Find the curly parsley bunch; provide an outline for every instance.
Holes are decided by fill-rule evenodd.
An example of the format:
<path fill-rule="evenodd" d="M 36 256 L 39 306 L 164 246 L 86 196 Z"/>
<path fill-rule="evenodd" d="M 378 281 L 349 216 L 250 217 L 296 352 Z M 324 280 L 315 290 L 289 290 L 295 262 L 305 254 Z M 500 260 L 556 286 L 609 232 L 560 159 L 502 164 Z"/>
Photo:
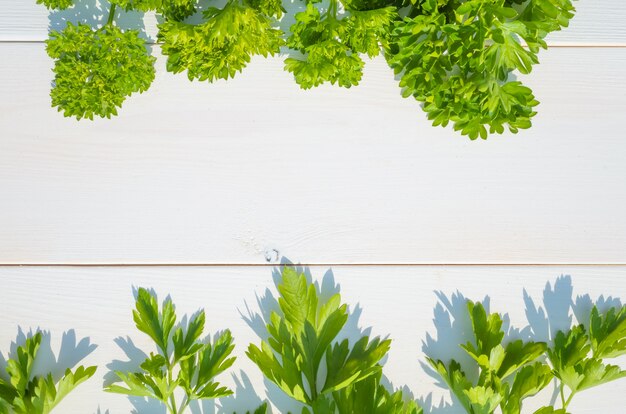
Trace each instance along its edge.
<path fill-rule="evenodd" d="M 301 0 L 307 7 L 294 15 L 295 22 L 286 34 L 280 27 L 285 11 L 281 0 L 228 0 L 223 8 L 212 7 L 203 11 L 201 23 L 192 23 L 185 19 L 198 11 L 198 0 L 112 0 L 108 23 L 98 30 L 79 24 L 51 34 L 48 53 L 57 60 L 53 103 L 67 114 L 78 118 L 113 115 L 127 95 L 146 90 L 154 76 L 153 63 L 137 33 L 116 28 L 114 20 L 116 6 L 124 10 L 153 11 L 163 16 L 158 35 L 162 53 L 167 57 L 167 70 L 174 73 L 186 72 L 189 79 L 210 81 L 231 78 L 243 70 L 254 56 L 272 56 L 290 48 L 284 69 L 291 73 L 301 88 L 307 89 L 328 83 L 350 88 L 361 81 L 364 65 L 363 54 L 372 57 L 383 54 L 399 78 L 403 97 L 413 97 L 421 103 L 433 125 L 448 125 L 473 139 L 508 130 L 514 133 L 530 127 L 538 102 L 530 89 L 513 78 L 517 73 L 528 74 L 537 63 L 539 50 L 547 48 L 545 36 L 567 26 L 574 13 L 573 0 L 329 0 L 323 4 L 318 0 Z M 74 0 L 35 0 L 52 9 L 72 6 Z M 82 63 L 73 67 L 72 60 Z"/>
<path fill-rule="evenodd" d="M 204 21 L 198 25 L 168 20 L 160 25 L 159 40 L 163 42 L 162 53 L 168 57 L 167 70 L 176 73 L 187 71 L 188 79 L 209 80 L 232 78 L 245 67 L 253 55 L 274 55 L 279 52 L 282 44 L 281 31 L 272 27 L 272 19 L 259 9 L 239 0 L 230 0 L 222 9 L 210 8 L 203 13 Z M 271 11 L 277 14 L 282 13 L 282 9 L 278 8 Z"/>
<path fill-rule="evenodd" d="M 117 115 L 117 111 L 127 97 L 136 92 L 143 92 L 147 90 L 155 77 L 154 58 L 147 53 L 144 40 L 140 38 L 137 31 L 124 31 L 112 25 L 107 25 L 95 31 L 90 26 L 83 24 L 74 25 L 69 23 L 63 31 L 52 32 L 47 43 L 47 53 L 55 60 L 54 71 L 54 86 L 51 92 L 52 104 L 67 116 L 74 116 L 78 119 L 85 118 L 92 119 L 96 116 L 111 118 L 111 115 Z"/>
<path fill-rule="evenodd" d="M 404 96 L 412 96 L 424 104 L 424 108 L 434 125 L 454 124 L 454 128 L 472 139 L 487 137 L 488 133 L 502 133 L 506 127 L 512 132 L 531 127 L 531 119 L 536 113 L 533 109 L 538 103 L 530 89 L 511 79 L 513 72 L 528 74 L 537 62 L 539 49 L 547 47 L 544 38 L 548 33 L 565 27 L 573 16 L 573 7 L 570 0 L 532 0 L 525 2 L 518 0 L 417 0 L 411 6 L 409 16 L 396 22 L 392 36 L 393 46 L 388 54 L 388 63 L 401 77 L 400 85 Z"/>
<path fill-rule="evenodd" d="M 302 53 L 302 58 L 286 58 L 285 63 L 286 70 L 293 73 L 296 81 L 302 88 L 307 89 L 328 82 L 345 87 L 357 85 L 361 79 L 364 62 L 359 54 L 366 54 L 372 58 L 381 52 L 381 45 L 386 45 L 389 29 L 397 15 L 395 7 L 392 6 L 369 10 L 350 9 L 349 2 L 343 19 L 338 16 L 338 0 L 331 0 L 330 7 L 322 14 L 312 3 L 308 4 L 306 10 L 295 15 L 296 22 L 291 28 L 292 33 L 287 42 L 289 47 Z"/>
<path fill-rule="evenodd" d="M 42 4 L 48 8 L 49 9 L 66 9 L 70 7 L 74 4 L 74 0 L 36 0 L 37 5 L 38 4 Z"/>

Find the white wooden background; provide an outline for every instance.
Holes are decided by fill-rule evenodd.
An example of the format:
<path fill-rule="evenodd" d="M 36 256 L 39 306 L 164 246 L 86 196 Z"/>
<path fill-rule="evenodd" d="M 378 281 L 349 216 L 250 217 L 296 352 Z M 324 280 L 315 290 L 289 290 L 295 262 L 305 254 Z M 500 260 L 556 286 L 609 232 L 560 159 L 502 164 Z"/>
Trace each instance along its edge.
<path fill-rule="evenodd" d="M 408 385 L 418 399 L 433 394 L 426 406 L 428 414 L 460 414 L 458 407 L 438 407 L 451 399 L 420 367 L 428 334 L 446 336 L 444 312 L 434 314 L 438 290 L 448 297 L 456 291 L 475 300 L 489 294 L 493 311 L 508 312 L 515 327 L 534 326 L 534 336 L 545 335 L 545 324 L 527 316 L 523 288 L 538 307 L 545 296 L 554 327 L 561 327 L 568 303 L 578 311 L 586 307 L 576 295 L 626 297 L 626 78 L 626 3 L 618 0 L 582 0 L 570 29 L 549 37 L 550 49 L 541 53 L 541 63 L 525 80 L 541 102 L 532 130 L 472 142 L 448 129 L 431 127 L 416 102 L 401 98 L 391 71 L 380 58 L 367 64 L 362 85 L 350 90 L 328 87 L 302 92 L 282 69 L 282 59 L 257 59 L 235 80 L 213 84 L 193 83 L 165 72 L 163 58 L 158 61 L 157 80 L 146 94 L 130 97 L 117 119 L 79 122 L 64 118 L 48 105 L 52 65 L 42 45 L 50 25 L 56 26 L 72 13 L 52 15 L 29 0 L 0 0 L 0 266 L 0 316 L 0 351 L 5 357 L 19 330 L 39 327 L 51 330 L 53 349 L 58 350 L 64 330 L 99 346 L 81 362 L 101 365 L 97 378 L 84 385 L 57 409 L 59 414 L 104 412 L 127 413 L 134 407 L 124 398 L 99 391 L 110 360 L 128 360 L 114 338 L 130 336 L 136 345 L 149 344 L 132 329 L 132 286 L 152 286 L 163 295 L 171 294 L 183 313 L 206 308 L 211 330 L 230 327 L 236 336 L 240 358 L 226 383 L 235 386 L 245 369 L 251 384 L 241 386 L 237 398 L 218 402 L 217 413 L 252 407 L 257 395 L 264 399 L 266 384 L 242 353 L 249 342 L 258 340 L 241 315 L 259 310 L 254 296 L 272 287 L 272 266 L 283 257 L 310 264 L 314 279 L 320 280 L 330 267 L 352 309 L 362 309 L 357 325 L 395 339 L 386 370 L 394 386 Z M 572 412 L 623 414 L 626 384 L 623 380 L 576 397 Z M 564 273 L 572 276 L 561 280 L 557 295 L 544 295 L 544 286 Z M 64 348 L 63 360 L 75 361 L 88 347 Z M 146 16 L 146 36 L 154 38 L 154 16 Z M 138 14 L 122 18 L 127 27 L 138 26 Z M 80 15 L 93 20 L 94 0 Z M 157 414 L 153 408 L 138 414 Z M 348 333 L 358 330 L 354 320 Z"/>

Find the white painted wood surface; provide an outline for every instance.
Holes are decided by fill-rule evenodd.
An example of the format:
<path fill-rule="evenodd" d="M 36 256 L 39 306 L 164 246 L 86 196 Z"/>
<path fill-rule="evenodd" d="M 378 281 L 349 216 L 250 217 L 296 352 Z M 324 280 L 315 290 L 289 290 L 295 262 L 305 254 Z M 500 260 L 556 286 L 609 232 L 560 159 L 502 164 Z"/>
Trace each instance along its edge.
<path fill-rule="evenodd" d="M 79 123 L 64 118 L 49 106 L 50 64 L 43 45 L 49 25 L 55 26 L 74 12 L 52 15 L 30 0 L 0 0 L 0 263 L 257 264 L 276 261 L 283 255 L 310 263 L 626 263 L 626 82 L 623 75 L 626 64 L 626 3 L 618 0 L 582 0 L 570 29 L 548 38 L 553 48 L 540 54 L 541 64 L 525 80 L 542 102 L 532 130 L 474 143 L 449 130 L 430 127 L 416 102 L 402 99 L 392 74 L 381 59 L 367 64 L 362 86 L 348 90 L 326 87 L 306 92 L 299 90 L 278 59 L 256 60 L 235 80 L 211 85 L 188 82 L 184 76 L 166 73 L 159 58 L 157 79 L 148 93 L 128 99 L 118 119 Z M 86 336 L 98 347 L 81 362 L 102 366 L 96 377 L 70 396 L 56 413 L 128 413 L 133 407 L 123 396 L 104 394 L 100 388 L 110 360 L 128 360 L 114 339 L 129 335 L 137 346 L 148 347 L 148 341 L 135 331 L 131 318 L 132 286 L 152 286 L 162 295 L 171 294 L 183 314 L 205 307 L 211 332 L 229 326 L 237 339 L 239 361 L 224 381 L 233 387 L 245 369 L 252 388 L 204 413 L 248 409 L 267 393 L 261 375 L 243 354 L 248 343 L 259 341 L 240 313 L 259 311 L 255 295 L 272 286 L 271 267 L 216 266 L 212 267 L 0 267 L 1 300 L 0 351 L 4 356 L 19 327 L 51 329 L 53 350 L 58 351 L 63 331 L 74 329 L 78 340 Z M 626 296 L 626 266 L 558 266 L 338 266 L 333 271 L 347 303 L 362 310 L 357 325 L 395 340 L 385 371 L 395 386 L 408 386 L 418 399 L 432 395 L 427 414 L 462 414 L 458 408 L 445 406 L 451 399 L 420 366 L 427 332 L 437 338 L 433 320 L 438 290 L 448 297 L 457 290 L 472 300 L 489 295 L 493 311 L 508 312 L 514 327 L 528 326 L 523 289 L 541 306 L 545 284 L 564 274 L 572 274 L 573 293 L 568 292 L 566 278 L 549 301 L 555 327 L 562 327 L 557 310 L 579 294 Z M 625 381 L 588 391 L 573 401 L 574 414 L 623 414 Z M 154 39 L 155 16 L 145 16 L 146 36 Z M 137 27 L 139 15 L 128 15 L 121 22 L 128 27 Z M 312 267 L 313 276 L 320 281 L 327 267 Z M 93 19 L 95 1 L 79 12 Z M 527 411 L 550 398 L 544 393 Z M 436 317 L 442 337 L 446 332 L 441 319 Z M 72 351 L 63 356 L 73 360 L 80 352 Z M 161 414 L 157 409 L 139 414 Z"/>
<path fill-rule="evenodd" d="M 0 194 L 0 263 L 261 263 L 274 252 L 314 263 L 626 263 L 626 136 L 623 117 L 626 112 L 625 49 L 553 49 L 542 54 L 542 62 L 526 80 L 542 103 L 533 128 L 517 135 L 493 136 L 487 141 L 472 142 L 449 129 L 432 128 L 415 101 L 402 99 L 391 71 L 381 59 L 368 63 L 362 85 L 349 90 L 329 86 L 303 92 L 282 69 L 281 59 L 255 60 L 245 72 L 232 81 L 204 85 L 164 72 L 161 58 L 156 82 L 146 94 L 130 97 L 118 118 L 93 122 L 65 119 L 49 106 L 50 62 L 41 44 L 4 44 L 0 45 Z"/>
<path fill-rule="evenodd" d="M 0 41 L 40 41 L 46 39 L 49 26 L 56 28 L 64 20 L 76 21 L 76 15 L 87 21 L 98 21 L 103 19 L 103 15 L 108 13 L 108 5 L 105 4 L 104 12 L 100 9 L 96 0 L 81 0 L 81 6 L 69 10 L 50 13 L 45 7 L 35 4 L 35 0 L 0 0 Z M 577 14 L 567 31 L 551 34 L 547 41 L 552 45 L 626 45 L 626 30 L 623 23 L 626 12 L 626 4 L 620 0 L 582 0 L 576 2 Z M 149 13 L 141 24 L 141 15 L 137 13 L 120 14 L 120 22 L 123 27 L 143 29 L 151 40 L 156 38 L 156 19 L 154 15 Z"/>
<path fill-rule="evenodd" d="M 83 385 L 59 407 L 58 414 L 95 413 L 98 407 L 113 414 L 130 412 L 132 406 L 124 396 L 103 393 L 100 388 L 109 363 L 113 360 L 128 361 L 128 357 L 114 341 L 128 336 L 137 347 L 151 351 L 150 342 L 134 328 L 131 315 L 133 286 L 153 287 L 163 298 L 169 293 L 177 305 L 178 314 L 192 313 L 203 307 L 207 313 L 207 329 L 212 332 L 229 327 L 236 338 L 238 360 L 230 373 L 241 379 L 240 370 L 244 370 L 253 389 L 218 404 L 224 406 L 223 413 L 249 408 L 260 398 L 266 398 L 266 387 L 259 372 L 243 353 L 250 342 L 258 343 L 259 339 L 243 318 L 260 311 L 256 298 L 274 292 L 271 267 L 126 267 L 92 268 L 70 267 L 0 267 L 2 329 L 0 333 L 0 351 L 5 356 L 20 327 L 25 331 L 38 327 L 52 331 L 52 350 L 58 352 L 63 332 L 74 329 L 77 340 L 86 337 L 98 347 L 81 362 L 102 366 L 95 378 Z M 532 313 L 530 304 L 547 309 L 552 329 L 565 329 L 570 303 L 579 311 L 589 306 L 579 296 L 589 294 L 593 303 L 602 295 L 626 297 L 626 266 L 583 267 L 565 266 L 453 266 L 340 266 L 333 269 L 334 281 L 340 285 L 343 300 L 360 316 L 351 318 L 345 336 L 352 338 L 356 332 L 371 327 L 373 335 L 388 335 L 393 339 L 392 350 L 385 367 L 389 379 L 396 387 L 407 386 L 418 399 L 430 396 L 435 407 L 425 412 L 439 414 L 463 414 L 457 407 L 440 408 L 451 401 L 448 393 L 435 385 L 436 381 L 419 366 L 424 360 L 424 343 L 430 343 L 429 354 L 436 357 L 450 356 L 449 351 L 461 355 L 453 341 L 446 341 L 456 332 L 446 328 L 446 308 L 440 306 L 435 314 L 438 291 L 448 298 L 457 293 L 475 301 L 489 296 L 491 310 L 509 314 L 511 326 L 521 329 L 531 325 L 536 339 L 546 339 L 548 327 Z M 626 380 L 586 391 L 575 397 L 570 410 L 576 414 L 622 414 L 626 401 Z M 547 392 L 529 402 L 524 412 L 529 413 L 541 403 L 546 403 L 551 395 Z M 311 271 L 314 280 L 321 282 L 328 269 L 314 266 Z M 235 379 L 228 374 L 221 377 L 228 386 L 235 386 Z M 462 311 L 462 302 L 453 301 L 456 311 Z M 140 414 L 158 414 L 159 410 L 146 410 Z M 626 360 L 616 361 L 626 368 Z M 270 397 L 275 398 L 281 394 L 271 392 Z M 529 299 L 524 301 L 524 289 Z"/>

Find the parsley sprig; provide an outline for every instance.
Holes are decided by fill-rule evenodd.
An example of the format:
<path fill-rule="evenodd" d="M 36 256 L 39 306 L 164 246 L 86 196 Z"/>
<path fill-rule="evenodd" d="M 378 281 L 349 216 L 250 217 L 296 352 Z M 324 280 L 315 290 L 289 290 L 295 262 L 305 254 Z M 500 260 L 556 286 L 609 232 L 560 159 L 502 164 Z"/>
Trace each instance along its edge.
<path fill-rule="evenodd" d="M 390 393 L 381 383 L 382 369 L 381 360 L 389 350 L 391 341 L 387 339 L 362 337 L 352 344 L 348 339 L 338 342 L 337 337 L 348 320 L 347 306 L 342 303 L 338 292 L 326 300 L 321 300 L 317 287 L 307 281 L 306 276 L 287 266 L 282 269 L 282 278 L 278 286 L 280 312 L 273 312 L 267 325 L 268 339 L 263 341 L 260 346 L 250 344 L 247 355 L 261 370 L 265 376 L 289 396 L 303 404 L 302 414 L 421 414 L 421 409 L 413 402 L 405 402 L 401 392 Z M 322 365 L 326 374 L 320 379 Z"/>
<path fill-rule="evenodd" d="M 515 73 L 528 74 L 537 62 L 539 49 L 548 47 L 544 39 L 547 34 L 567 26 L 574 10 L 571 0 L 533 0 L 525 2 L 506 0 L 419 0 L 412 2 L 409 16 L 397 22 L 393 34 L 394 44 L 387 60 L 401 78 L 400 84 L 404 96 L 412 96 L 420 102 L 435 126 L 454 123 L 454 128 L 472 139 L 487 137 L 488 133 L 502 133 L 507 128 L 514 133 L 531 126 L 531 119 L 535 114 L 534 108 L 538 103 L 530 89 L 512 78 Z"/>
<path fill-rule="evenodd" d="M 504 339 L 505 333 L 502 328 L 503 320 L 499 314 L 487 312 L 481 303 L 468 301 L 467 306 L 472 326 L 473 340 L 461 346 L 479 367 L 479 377 L 475 382 L 466 373 L 467 368 L 463 368 L 460 363 L 453 359 L 448 362 L 426 358 L 430 364 L 448 385 L 468 414 L 492 414 L 499 407 L 503 414 L 521 414 L 523 400 L 535 395 L 549 384 L 553 378 L 550 368 L 540 358 L 546 352 L 547 344 L 542 342 L 515 340 L 506 342 Z"/>
<path fill-rule="evenodd" d="M 137 292 L 136 305 L 133 316 L 137 329 L 146 334 L 153 340 L 157 348 L 157 353 L 152 352 L 140 366 L 141 370 L 134 372 L 115 371 L 117 382 L 106 386 L 105 391 L 154 399 L 164 404 L 170 414 L 179 414 L 184 412 L 193 400 L 213 399 L 231 395 L 232 391 L 215 381 L 215 377 L 229 368 L 235 362 L 235 357 L 230 356 L 234 348 L 233 340 L 230 331 L 226 330 L 215 338 L 213 342 L 202 338 L 205 325 L 205 312 L 201 311 L 191 317 L 187 325 L 176 327 L 177 320 L 173 301 L 168 297 L 159 308 L 156 295 L 141 287 Z M 182 400 L 177 404 L 177 394 L 182 394 Z"/>
<path fill-rule="evenodd" d="M 573 327 L 568 332 L 558 331 L 553 344 L 548 351 L 548 355 L 558 382 L 562 407 L 565 412 L 575 395 L 584 390 L 626 377 L 626 371 L 615 365 L 606 364 L 604 360 L 626 355 L 626 305 L 619 308 L 612 307 L 603 314 L 594 306 L 590 314 L 588 330 L 583 323 Z"/>
<path fill-rule="evenodd" d="M 14 357 L 9 359 L 6 370 L 9 376 L 9 382 L 0 376 L 0 414 L 48 414 L 72 391 L 79 385 L 93 376 L 97 370 L 95 366 L 86 367 L 80 366 L 73 371 L 68 366 L 63 376 L 59 378 L 50 373 L 39 375 L 34 374 L 34 368 L 43 338 L 42 332 L 38 332 L 33 336 L 27 339 L 23 345 L 17 347 Z"/>
<path fill-rule="evenodd" d="M 282 42 L 281 31 L 272 27 L 272 18 L 263 12 L 268 12 L 264 3 L 250 3 L 244 0 L 229 0 L 222 9 L 212 7 L 203 12 L 204 21 L 199 24 L 193 24 L 169 20 L 160 25 L 158 39 L 163 42 L 162 53 L 167 56 L 167 69 L 175 74 L 186 70 L 189 79 L 207 80 L 211 81 L 232 78 L 245 67 L 254 55 L 268 56 L 278 54 Z M 278 14 L 283 13 L 281 8 L 269 9 L 269 13 Z"/>

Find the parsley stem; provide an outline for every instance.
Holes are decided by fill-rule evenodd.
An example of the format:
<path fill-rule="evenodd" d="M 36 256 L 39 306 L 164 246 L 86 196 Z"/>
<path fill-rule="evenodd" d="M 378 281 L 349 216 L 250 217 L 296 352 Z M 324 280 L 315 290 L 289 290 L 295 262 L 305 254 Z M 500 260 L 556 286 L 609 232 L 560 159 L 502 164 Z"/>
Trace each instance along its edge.
<path fill-rule="evenodd" d="M 189 396 L 187 393 L 184 398 L 178 411 L 180 413 L 181 413 L 186 409 L 190 402 Z"/>
<path fill-rule="evenodd" d="M 572 392 L 565 403 L 563 408 L 566 409 L 570 403 L 572 399 L 575 394 L 575 392 Z"/>
<path fill-rule="evenodd" d="M 329 16 L 336 18 L 338 7 L 338 1 L 336 0 L 330 0 L 328 11 Z"/>
<path fill-rule="evenodd" d="M 116 4 L 115 3 L 111 3 L 107 23 L 107 25 L 112 25 L 114 20 L 116 8 Z"/>

